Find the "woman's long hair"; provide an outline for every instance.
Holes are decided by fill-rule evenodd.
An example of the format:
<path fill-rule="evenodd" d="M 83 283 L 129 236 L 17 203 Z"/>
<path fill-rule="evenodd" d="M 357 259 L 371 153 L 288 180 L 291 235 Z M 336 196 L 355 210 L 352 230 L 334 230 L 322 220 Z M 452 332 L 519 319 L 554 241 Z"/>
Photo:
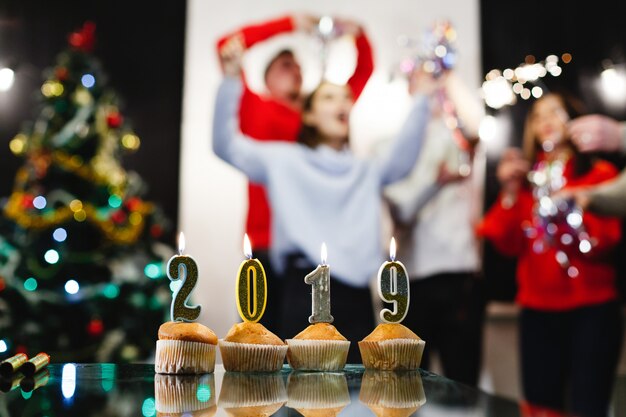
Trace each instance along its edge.
<path fill-rule="evenodd" d="M 523 152 L 528 161 L 532 163 L 536 162 L 537 154 L 541 149 L 538 139 L 532 129 L 532 120 L 535 103 L 548 97 L 556 97 L 563 106 L 570 120 L 574 119 L 587 113 L 586 109 L 582 101 L 568 93 L 562 92 L 550 92 L 533 103 L 526 117 L 524 128 L 523 143 Z M 575 145 L 571 142 L 571 138 L 567 137 L 566 140 L 573 153 L 572 159 L 575 178 L 585 174 L 592 168 L 593 160 L 592 156 L 588 154 L 579 152 Z"/>
<path fill-rule="evenodd" d="M 302 144 L 311 148 L 316 148 L 322 141 L 321 135 L 316 127 L 308 125 L 304 122 L 304 114 L 312 110 L 313 103 L 315 96 L 319 91 L 320 89 L 325 83 L 323 80 L 314 90 L 305 97 L 302 109 L 302 122 L 300 130 L 297 137 L 297 142 Z"/>

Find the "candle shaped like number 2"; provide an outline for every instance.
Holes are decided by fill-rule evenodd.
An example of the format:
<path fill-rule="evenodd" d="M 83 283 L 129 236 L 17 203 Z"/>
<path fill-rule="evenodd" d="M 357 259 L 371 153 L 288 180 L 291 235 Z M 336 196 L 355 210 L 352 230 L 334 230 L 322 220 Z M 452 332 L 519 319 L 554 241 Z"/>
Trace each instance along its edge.
<path fill-rule="evenodd" d="M 378 273 L 378 293 L 383 302 L 389 303 L 393 303 L 393 311 L 386 308 L 382 309 L 380 313 L 380 317 L 384 322 L 391 323 L 400 323 L 405 317 L 408 311 L 410 298 L 408 274 L 404 266 L 401 262 L 395 260 L 396 252 L 395 238 L 392 238 L 390 244 L 390 261 L 383 263 Z"/>
<path fill-rule="evenodd" d="M 304 280 L 306 284 L 312 285 L 312 314 L 309 318 L 310 324 L 319 323 L 332 323 L 334 319 L 330 311 L 330 267 L 326 264 L 327 252 L 326 244 L 323 242 L 321 250 L 321 264 L 313 271 L 305 276 Z"/>
<path fill-rule="evenodd" d="M 170 312 L 172 321 L 194 322 L 199 316 L 201 309 L 201 305 L 192 306 L 186 305 L 192 292 L 196 285 L 198 277 L 198 269 L 197 264 L 191 256 L 182 254 L 185 248 L 185 241 L 184 234 L 181 232 L 179 236 L 178 247 L 179 245 L 179 254 L 172 257 L 169 261 L 167 267 L 167 274 L 169 279 L 174 282 L 179 281 L 182 283 L 173 291 L 173 298 Z"/>

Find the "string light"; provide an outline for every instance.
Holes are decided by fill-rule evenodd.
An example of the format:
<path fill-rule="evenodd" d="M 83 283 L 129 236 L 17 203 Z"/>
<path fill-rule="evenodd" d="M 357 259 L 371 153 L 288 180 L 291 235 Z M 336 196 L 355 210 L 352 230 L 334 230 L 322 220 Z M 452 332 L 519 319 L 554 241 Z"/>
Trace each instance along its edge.
<path fill-rule="evenodd" d="M 86 88 L 90 88 L 94 86 L 95 84 L 95 78 L 93 75 L 89 74 L 84 74 L 81 78 L 81 84 Z"/>
<path fill-rule="evenodd" d="M 50 264 L 55 264 L 59 261 L 60 257 L 59 253 L 55 250 L 53 249 L 49 249 L 44 255 L 44 260 Z"/>
<path fill-rule="evenodd" d="M 14 82 L 14 72 L 12 69 L 8 68 L 3 68 L 1 69 L 0 70 L 0 91 L 8 91 L 13 86 Z"/>
<path fill-rule="evenodd" d="M 32 277 L 31 277 L 26 280 L 25 280 L 23 285 L 26 291 L 27 291 L 31 292 L 36 290 L 38 285 L 38 283 L 36 279 Z"/>
<path fill-rule="evenodd" d="M 64 288 L 67 293 L 71 295 L 77 294 L 80 289 L 78 282 L 72 279 L 67 281 Z"/>
<path fill-rule="evenodd" d="M 33 199 L 33 206 L 38 209 L 43 209 L 46 207 L 47 201 L 45 197 L 41 196 L 38 196 Z"/>
<path fill-rule="evenodd" d="M 58 228 L 54 230 L 53 235 L 53 239 L 58 242 L 63 242 L 66 240 L 67 236 L 67 231 L 63 228 Z"/>

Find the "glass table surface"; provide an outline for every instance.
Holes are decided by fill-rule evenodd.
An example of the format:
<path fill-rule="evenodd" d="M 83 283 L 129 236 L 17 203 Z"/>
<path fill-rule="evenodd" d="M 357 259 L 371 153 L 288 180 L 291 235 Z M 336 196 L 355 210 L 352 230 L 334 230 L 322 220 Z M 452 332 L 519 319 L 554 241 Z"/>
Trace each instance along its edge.
<path fill-rule="evenodd" d="M 520 415 L 519 405 L 513 401 L 492 396 L 481 391 L 425 371 L 388 372 L 364 370 L 362 366 L 348 365 L 343 372 L 296 372 L 285 366 L 281 372 L 270 374 L 227 373 L 219 364 L 213 374 L 194 376 L 176 376 L 155 374 L 153 364 L 116 365 L 112 364 L 53 364 L 31 378 L 0 379 L 0 417 L 113 416 L 175 416 L 179 417 L 232 416 L 299 416 L 312 417 L 357 416 L 400 417 L 417 416 L 494 416 L 503 417 Z"/>

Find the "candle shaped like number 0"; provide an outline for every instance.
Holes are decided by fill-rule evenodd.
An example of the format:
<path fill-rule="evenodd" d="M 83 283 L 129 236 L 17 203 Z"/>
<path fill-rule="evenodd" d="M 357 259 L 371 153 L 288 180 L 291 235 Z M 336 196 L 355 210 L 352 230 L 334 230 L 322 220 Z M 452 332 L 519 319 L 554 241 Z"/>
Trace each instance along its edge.
<path fill-rule="evenodd" d="M 395 238 L 392 238 L 390 244 L 390 261 L 383 263 L 378 273 L 378 293 L 383 302 L 389 303 L 393 303 L 393 311 L 386 308 L 382 309 L 380 313 L 380 318 L 387 323 L 399 323 L 404 319 L 408 311 L 410 295 L 409 290 L 409 283 L 407 271 L 402 263 L 395 260 L 396 252 Z"/>
<path fill-rule="evenodd" d="M 247 259 L 241 263 L 238 273 L 238 278 L 236 283 L 237 305 L 239 314 L 243 321 L 250 322 L 258 322 L 261 318 L 266 308 L 267 296 L 267 283 L 264 269 L 261 263 L 256 259 L 252 259 L 252 254 L 251 245 L 247 234 L 244 235 L 244 253 Z"/>
<path fill-rule="evenodd" d="M 330 267 L 326 264 L 327 254 L 326 244 L 323 242 L 321 250 L 321 264 L 313 271 L 305 276 L 304 280 L 306 284 L 312 285 L 312 314 L 309 318 L 310 324 L 319 323 L 332 323 L 334 319 L 330 311 Z"/>
<path fill-rule="evenodd" d="M 198 276 L 198 269 L 197 264 L 191 256 L 187 255 L 183 255 L 185 244 L 184 234 L 181 232 L 179 236 L 179 254 L 172 257 L 169 261 L 167 267 L 167 274 L 169 279 L 174 282 L 180 281 L 181 285 L 173 291 L 173 298 L 171 306 L 171 321 L 182 321 L 191 322 L 196 320 L 199 316 L 201 309 L 201 305 L 193 306 L 186 305 L 192 292 L 196 285 Z"/>

